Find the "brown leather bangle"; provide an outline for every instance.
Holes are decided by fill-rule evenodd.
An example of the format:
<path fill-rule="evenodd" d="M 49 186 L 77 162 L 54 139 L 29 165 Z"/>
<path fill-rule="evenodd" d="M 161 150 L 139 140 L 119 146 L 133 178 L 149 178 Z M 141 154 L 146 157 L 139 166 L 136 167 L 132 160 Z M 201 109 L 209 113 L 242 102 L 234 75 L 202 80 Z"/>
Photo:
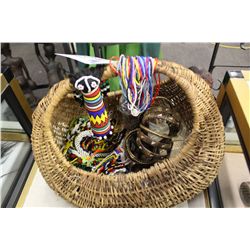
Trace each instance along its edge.
<path fill-rule="evenodd" d="M 163 96 L 157 96 L 154 103 L 151 107 L 158 106 L 157 101 L 162 101 L 163 100 L 167 102 L 171 109 L 172 107 L 173 109 L 173 105 L 169 99 Z"/>
<path fill-rule="evenodd" d="M 149 114 L 145 114 L 142 120 L 142 122 L 141 124 L 146 127 L 149 125 L 149 122 L 155 119 L 160 120 L 162 120 L 168 124 L 169 130 L 168 135 L 164 135 L 166 136 L 170 136 L 170 137 L 174 136 L 178 135 L 177 134 L 180 130 L 180 121 L 173 116 L 173 114 L 168 115 L 167 113 L 163 113 L 163 116 L 160 117 L 156 115 L 160 114 L 157 112 L 154 113 Z"/>
<path fill-rule="evenodd" d="M 145 126 L 141 124 L 140 123 L 140 127 L 142 130 L 155 135 L 165 139 L 171 139 L 171 137 L 169 136 L 160 134 L 152 130 L 151 130 Z"/>
<path fill-rule="evenodd" d="M 167 156 L 168 156 L 168 151 L 166 151 L 166 154 L 161 154 L 153 152 L 146 148 L 144 144 L 143 146 L 143 144 L 139 137 L 137 137 L 136 140 L 136 142 L 139 148 L 145 155 L 149 157 L 153 157 L 156 160 L 158 160 Z"/>
<path fill-rule="evenodd" d="M 130 141 L 133 135 L 137 133 L 138 129 L 138 128 L 136 129 L 131 131 L 126 135 L 125 140 L 125 149 L 128 155 L 128 156 L 130 159 L 138 164 L 145 165 L 149 165 L 154 163 L 156 161 L 154 160 L 153 160 L 149 158 L 148 157 L 146 161 L 143 161 L 137 158 L 133 153 L 130 148 Z"/>
<path fill-rule="evenodd" d="M 158 142 L 153 140 L 141 130 L 140 129 L 137 133 L 137 134 L 141 141 L 146 143 L 147 144 L 157 148 L 165 149 L 169 149 L 170 146 L 169 145 L 171 141 L 171 139 L 162 139 L 162 140 Z"/>

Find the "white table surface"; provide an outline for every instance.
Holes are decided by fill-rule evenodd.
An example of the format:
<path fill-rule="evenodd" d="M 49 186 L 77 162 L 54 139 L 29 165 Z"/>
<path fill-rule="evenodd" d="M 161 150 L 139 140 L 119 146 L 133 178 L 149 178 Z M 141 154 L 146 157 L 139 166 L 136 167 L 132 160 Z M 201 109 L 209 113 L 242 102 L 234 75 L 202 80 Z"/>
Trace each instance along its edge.
<path fill-rule="evenodd" d="M 223 164 L 219 172 L 219 177 L 218 177 L 221 193 L 222 198 L 224 207 L 229 208 L 235 207 L 240 208 L 244 208 L 245 206 L 240 197 L 239 189 L 242 182 L 249 181 L 250 181 L 250 176 L 248 167 L 245 159 L 243 154 L 241 153 L 226 153 L 224 157 Z"/>

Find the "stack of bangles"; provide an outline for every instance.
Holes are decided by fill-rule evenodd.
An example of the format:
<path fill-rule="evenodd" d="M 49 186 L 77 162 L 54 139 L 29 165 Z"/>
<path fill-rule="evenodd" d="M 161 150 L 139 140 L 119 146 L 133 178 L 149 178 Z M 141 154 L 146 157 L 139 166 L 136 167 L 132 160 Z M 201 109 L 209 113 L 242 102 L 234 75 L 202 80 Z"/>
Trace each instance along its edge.
<path fill-rule="evenodd" d="M 171 151 L 173 146 L 173 142 L 182 141 L 184 140 L 178 138 L 178 134 L 181 130 L 181 121 L 180 117 L 176 111 L 172 108 L 170 103 L 167 98 L 159 96 L 156 99 L 157 103 L 154 105 L 144 113 L 140 125 L 139 123 L 139 128 L 137 128 L 128 133 L 125 139 L 125 149 L 129 158 L 134 162 L 138 164 L 145 165 L 150 165 L 158 161 L 170 156 Z"/>
<path fill-rule="evenodd" d="M 123 55 L 121 55 L 116 69 L 115 68 L 110 60 L 110 68 L 115 74 L 119 76 L 121 90 L 128 109 L 133 116 L 137 116 L 144 112 L 153 104 L 155 99 L 159 92 L 160 84 L 160 76 L 158 73 L 158 77 L 156 77 L 155 70 L 158 60 L 151 57 L 143 57 L 139 56 L 133 57 L 126 57 Z M 153 76 L 155 79 L 155 94 L 153 95 L 154 90 L 153 85 Z"/>
<path fill-rule="evenodd" d="M 119 77 L 120 85 L 122 93 L 119 103 L 125 109 L 119 110 L 112 104 L 107 110 L 103 97 L 104 93 L 108 91 L 108 83 L 101 83 L 100 79 L 92 75 L 83 75 L 75 81 L 75 87 L 78 91 L 75 96 L 88 114 L 71 122 L 67 136 L 67 142 L 62 152 L 73 165 L 86 171 L 110 175 L 127 172 L 130 166 L 138 165 L 149 166 L 158 161 L 169 157 L 174 143 L 181 128 L 181 121 L 180 117 L 169 100 L 163 96 L 158 96 L 160 85 L 160 75 L 156 78 L 155 68 L 158 60 L 151 57 L 126 57 L 121 54 L 116 68 L 110 60 L 110 67 Z M 124 119 L 130 122 L 137 121 L 131 131 L 127 133 L 127 126 L 118 126 L 118 120 L 123 121 L 122 112 L 127 118 L 127 111 L 134 117 L 128 116 L 129 120 Z M 101 89 L 100 85 L 103 85 L 103 95 Z M 119 111 L 122 114 L 115 114 Z"/>

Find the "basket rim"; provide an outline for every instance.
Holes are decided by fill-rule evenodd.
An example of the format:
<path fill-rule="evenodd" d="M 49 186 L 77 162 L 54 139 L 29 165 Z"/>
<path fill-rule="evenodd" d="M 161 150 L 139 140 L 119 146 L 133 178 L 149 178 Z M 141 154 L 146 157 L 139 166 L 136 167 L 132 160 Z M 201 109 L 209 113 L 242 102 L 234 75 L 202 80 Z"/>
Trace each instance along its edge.
<path fill-rule="evenodd" d="M 151 175 L 156 170 L 155 168 L 159 169 L 165 166 L 171 166 L 171 168 L 177 164 L 189 150 L 194 144 L 196 139 L 199 132 L 199 124 L 202 119 L 201 115 L 196 104 L 196 99 L 197 95 L 196 91 L 195 86 L 182 76 L 180 76 L 179 71 L 176 71 L 176 66 L 180 68 L 186 75 L 190 75 L 190 73 L 193 78 L 197 77 L 193 72 L 182 66 L 178 64 L 171 62 L 158 60 L 156 68 L 156 72 L 160 73 L 165 75 L 176 82 L 179 86 L 186 94 L 192 110 L 193 116 L 193 126 L 191 131 L 189 135 L 187 136 L 185 145 L 181 149 L 179 153 L 170 159 L 165 158 L 165 159 L 159 162 L 154 163 L 151 167 L 147 169 L 143 169 L 137 172 L 131 172 L 127 174 L 123 175 L 122 174 L 123 178 L 132 179 L 144 178 L 143 175 Z M 103 175 L 98 175 L 97 173 L 89 172 L 85 171 L 70 164 L 67 160 L 62 153 L 53 136 L 51 120 L 53 111 L 60 101 L 66 96 L 71 93 L 74 88 L 68 79 L 64 79 L 55 85 L 53 89 L 53 97 L 50 103 L 45 111 L 43 118 L 44 124 L 44 137 L 47 143 L 50 143 L 52 148 L 55 149 L 54 152 L 56 157 L 60 158 L 63 166 L 66 170 L 72 169 L 76 172 L 82 175 L 96 177 L 105 179 L 108 181 L 114 181 L 121 177 L 118 175 L 111 176 Z M 102 79 L 106 80 L 115 76 L 109 66 L 107 66 L 103 74 Z"/>

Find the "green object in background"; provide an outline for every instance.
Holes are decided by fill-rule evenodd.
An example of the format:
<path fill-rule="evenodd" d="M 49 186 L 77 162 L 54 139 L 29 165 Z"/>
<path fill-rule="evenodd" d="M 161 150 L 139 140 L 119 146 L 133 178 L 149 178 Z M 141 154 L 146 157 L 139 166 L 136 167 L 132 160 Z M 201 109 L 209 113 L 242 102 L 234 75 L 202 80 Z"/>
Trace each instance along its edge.
<path fill-rule="evenodd" d="M 82 55 L 90 55 L 90 46 L 93 47 L 88 43 L 76 43 L 76 48 L 77 54 Z M 80 70 L 87 67 L 87 65 L 82 63 L 78 62 L 78 66 Z"/>
<path fill-rule="evenodd" d="M 121 44 L 120 47 L 120 55 L 123 54 L 126 56 L 134 56 L 138 55 L 138 56 L 142 55 L 141 52 L 141 45 L 143 44 L 137 43 L 130 43 L 126 44 Z"/>
<path fill-rule="evenodd" d="M 120 57 L 120 50 L 119 45 L 108 45 L 103 48 L 103 52 L 104 58 L 110 59 L 111 57 L 116 56 Z M 110 89 L 110 91 L 115 91 L 120 89 L 118 76 L 113 78 L 109 79 Z"/>
<path fill-rule="evenodd" d="M 160 56 L 160 43 L 143 43 L 142 46 L 142 51 L 141 55 L 144 56 L 149 56 L 155 58 L 159 58 Z"/>
<path fill-rule="evenodd" d="M 89 55 L 95 57 L 95 54 L 94 49 L 91 43 L 89 47 L 90 48 L 89 51 Z"/>
<path fill-rule="evenodd" d="M 137 56 L 135 55 L 144 56 L 158 57 L 156 58 L 160 57 L 160 43 L 124 43 L 113 45 L 108 45 L 103 48 L 103 52 L 104 58 L 109 59 L 113 56 L 120 56 L 122 53 L 126 56 Z M 118 76 L 109 80 L 110 86 L 110 90 L 113 91 L 120 89 Z"/>
<path fill-rule="evenodd" d="M 122 54 L 124 54 L 126 56 L 131 56 L 140 55 L 141 49 L 141 44 L 137 43 L 138 44 L 125 44 L 113 45 L 109 45 L 105 47 L 105 52 L 104 57 L 108 59 L 112 57 L 113 56 L 118 56 L 118 57 Z M 115 91 L 120 89 L 118 76 L 114 78 L 112 78 L 109 80 L 110 86 L 110 91 Z"/>
<path fill-rule="evenodd" d="M 102 50 L 103 56 L 104 58 L 109 59 L 114 56 L 115 56 L 119 57 L 122 53 L 126 56 L 150 56 L 156 58 L 161 58 L 160 43 L 122 43 L 118 44 L 110 45 L 103 46 Z M 82 43 L 82 44 L 77 43 L 77 53 L 82 55 L 86 55 L 95 56 L 94 50 L 91 44 Z M 114 91 L 120 89 L 118 76 L 113 78 L 109 80 L 110 87 L 110 91 Z"/>

